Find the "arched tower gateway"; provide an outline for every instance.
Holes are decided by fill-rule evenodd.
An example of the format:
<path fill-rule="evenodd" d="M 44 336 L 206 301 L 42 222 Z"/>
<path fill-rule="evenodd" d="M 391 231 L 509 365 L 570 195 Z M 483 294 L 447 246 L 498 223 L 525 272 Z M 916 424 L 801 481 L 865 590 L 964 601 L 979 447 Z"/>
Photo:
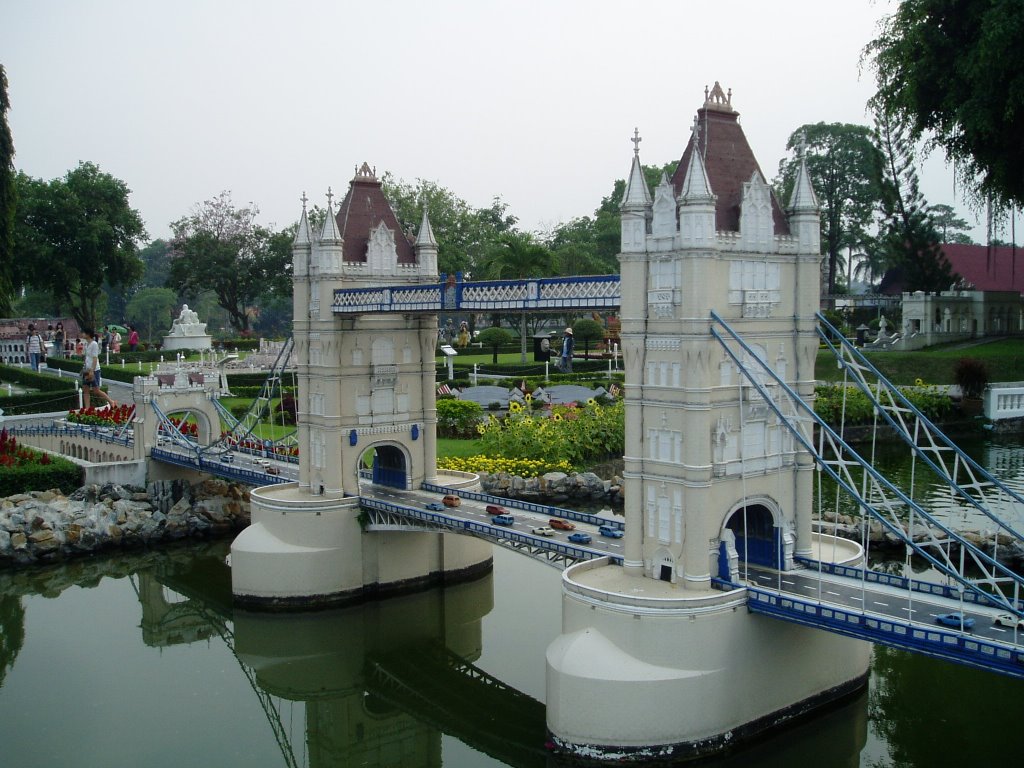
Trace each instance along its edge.
<path fill-rule="evenodd" d="M 252 523 L 232 544 L 232 584 L 236 601 L 259 606 L 319 606 L 357 598 L 367 593 L 407 588 L 442 576 L 446 579 L 474 575 L 491 567 L 490 545 L 480 540 L 449 534 L 378 531 L 364 535 L 358 520 L 359 472 L 369 466 L 374 484 L 411 490 L 436 477 L 435 312 L 334 314 L 335 290 L 403 285 L 438 286 L 437 244 L 425 211 L 416 240 L 403 233 L 372 169 L 365 163 L 358 169 L 336 214 L 329 190 L 326 218 L 318 235 L 311 232 L 303 196 L 303 209 L 293 245 L 293 303 L 298 412 L 299 481 L 260 488 L 251 492 Z"/>
<path fill-rule="evenodd" d="M 563 634 L 548 648 L 548 726 L 561 748 L 610 758 L 696 755 L 716 750 L 858 688 L 866 681 L 869 644 L 746 613 L 744 591 L 714 589 L 713 577 L 734 581 L 738 567 L 761 564 L 789 569 L 795 555 L 817 555 L 817 536 L 811 532 L 813 461 L 767 408 L 711 333 L 713 311 L 740 334 L 804 399 L 813 399 L 820 254 L 818 205 L 805 167 L 801 166 L 788 212 L 778 204 L 749 147 L 728 94 L 717 83 L 698 110 L 685 151 L 672 178 L 663 177 L 651 198 L 639 160 L 639 135 L 621 208 L 621 337 L 626 367 L 625 535 L 623 566 L 594 561 L 569 568 L 563 580 Z"/>

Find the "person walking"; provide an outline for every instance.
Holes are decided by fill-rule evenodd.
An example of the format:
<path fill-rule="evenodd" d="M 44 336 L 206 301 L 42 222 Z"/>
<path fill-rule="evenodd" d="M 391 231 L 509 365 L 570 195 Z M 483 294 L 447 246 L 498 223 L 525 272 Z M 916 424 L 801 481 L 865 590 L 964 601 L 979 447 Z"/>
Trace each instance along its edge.
<path fill-rule="evenodd" d="M 66 338 L 64 328 L 62 322 L 58 322 L 55 329 L 54 336 L 54 344 L 53 349 L 56 357 L 63 357 Z"/>
<path fill-rule="evenodd" d="M 35 325 L 30 323 L 28 327 L 28 337 L 26 341 L 26 350 L 32 370 L 38 372 L 41 358 L 44 348 L 44 342 L 42 336 L 36 332 Z"/>
<path fill-rule="evenodd" d="M 134 326 L 128 326 L 129 330 L 128 343 L 130 352 L 134 352 L 137 350 L 139 343 L 139 336 L 138 332 Z"/>
<path fill-rule="evenodd" d="M 562 342 L 561 358 L 561 364 L 560 368 L 563 373 L 571 373 L 574 347 L 574 342 L 573 329 L 570 327 L 565 330 Z"/>
<path fill-rule="evenodd" d="M 116 402 L 105 392 L 101 388 L 100 347 L 95 332 L 91 329 L 87 328 L 82 330 L 86 343 L 84 351 L 84 360 L 82 372 L 83 402 L 85 408 L 90 408 L 91 394 L 103 398 L 112 407 L 116 407 Z"/>

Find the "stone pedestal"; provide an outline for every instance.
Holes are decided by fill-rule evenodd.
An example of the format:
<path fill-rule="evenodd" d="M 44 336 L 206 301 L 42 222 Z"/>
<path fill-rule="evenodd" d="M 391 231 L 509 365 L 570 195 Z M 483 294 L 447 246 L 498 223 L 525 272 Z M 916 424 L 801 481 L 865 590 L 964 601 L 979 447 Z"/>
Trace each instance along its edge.
<path fill-rule="evenodd" d="M 212 336 L 204 334 L 196 335 L 172 334 L 163 337 L 163 342 L 162 349 L 171 351 L 182 350 L 208 350 L 212 349 Z"/>

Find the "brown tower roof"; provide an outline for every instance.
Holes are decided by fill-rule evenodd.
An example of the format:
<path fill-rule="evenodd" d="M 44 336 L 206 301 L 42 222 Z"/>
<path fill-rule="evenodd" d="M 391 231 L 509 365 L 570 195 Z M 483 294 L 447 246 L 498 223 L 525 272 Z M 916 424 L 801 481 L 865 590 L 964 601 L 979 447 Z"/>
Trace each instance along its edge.
<path fill-rule="evenodd" d="M 367 164 L 363 163 L 351 181 L 348 192 L 339 207 L 336 219 L 343 242 L 343 261 L 348 262 L 366 262 L 370 232 L 382 222 L 394 232 L 398 264 L 416 264 L 415 252 L 384 194 L 380 182 Z"/>
<path fill-rule="evenodd" d="M 711 191 L 716 195 L 716 229 L 720 231 L 739 231 L 740 211 L 744 183 L 749 182 L 754 171 L 758 171 L 767 184 L 767 179 L 761 171 L 738 121 L 739 114 L 731 107 L 731 91 L 726 95 L 717 81 L 710 93 L 705 89 L 706 101 L 697 112 L 698 132 L 691 136 L 672 178 L 675 194 L 680 195 L 693 149 L 695 136 L 699 139 Z M 788 221 L 774 194 L 771 194 L 775 234 L 790 234 Z"/>

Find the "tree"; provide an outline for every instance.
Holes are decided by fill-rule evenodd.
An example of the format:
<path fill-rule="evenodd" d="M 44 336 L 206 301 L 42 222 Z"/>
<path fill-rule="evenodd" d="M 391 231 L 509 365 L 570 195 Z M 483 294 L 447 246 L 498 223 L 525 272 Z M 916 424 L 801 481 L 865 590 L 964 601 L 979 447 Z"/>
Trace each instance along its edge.
<path fill-rule="evenodd" d="M 592 319 L 582 319 L 575 322 L 573 325 L 574 336 L 583 342 L 584 348 L 584 357 L 589 359 L 589 345 L 592 340 L 603 339 L 605 335 L 605 329 L 602 324 Z"/>
<path fill-rule="evenodd" d="M 447 274 L 476 272 L 480 259 L 501 235 L 514 232 L 517 218 L 507 213 L 507 205 L 496 195 L 489 207 L 476 209 L 449 190 L 434 182 L 419 179 L 414 183 L 405 182 L 386 172 L 381 179 L 382 189 L 404 230 L 410 233 L 416 233 L 422 221 L 423 212 L 426 208 L 438 245 L 438 265 L 441 272 Z"/>
<path fill-rule="evenodd" d="M 230 323 L 239 333 L 248 333 L 253 302 L 262 294 L 286 295 L 290 293 L 291 245 L 292 236 L 289 230 L 274 232 L 256 223 L 257 207 L 237 208 L 232 203 L 230 193 L 225 191 L 215 198 L 195 207 L 190 215 L 172 223 L 172 257 L 168 284 L 183 293 L 194 295 L 209 289 L 216 296 L 218 305 L 228 313 Z"/>
<path fill-rule="evenodd" d="M 498 364 L 498 351 L 500 347 L 509 343 L 513 336 L 505 329 L 497 326 L 493 326 L 484 329 L 477 334 L 476 341 L 481 343 L 483 347 L 489 347 L 492 351 L 492 363 Z"/>
<path fill-rule="evenodd" d="M 872 223 L 874 212 L 881 198 L 880 178 L 883 159 L 872 139 L 872 129 L 861 125 L 820 122 L 801 126 L 788 138 L 787 149 L 792 150 L 802 146 L 806 148 L 804 158 L 821 207 L 821 244 L 828 263 L 827 293 L 836 294 L 838 270 L 843 251 L 861 250 L 867 238 L 867 232 Z M 799 158 L 780 161 L 779 172 L 784 199 L 789 200 L 799 166 Z M 852 264 L 847 260 L 847 267 L 852 271 Z"/>
<path fill-rule="evenodd" d="M 943 204 L 929 205 L 928 215 L 936 229 L 941 243 L 973 244 L 973 240 L 967 232 L 971 229 L 971 225 L 964 219 L 958 216 L 951 206 Z"/>
<path fill-rule="evenodd" d="M 166 287 L 170 273 L 170 269 L 173 252 L 170 243 L 162 239 L 156 239 L 140 250 L 139 256 L 144 265 L 144 271 L 141 280 L 142 287 Z"/>
<path fill-rule="evenodd" d="M 0 63 L 0 317 L 10 317 L 15 293 L 13 266 L 15 262 L 14 237 L 17 200 L 13 159 L 15 154 L 12 135 L 7 120 L 7 112 L 10 107 L 7 91 L 8 83 L 4 67 Z"/>
<path fill-rule="evenodd" d="M 876 140 L 885 162 L 882 180 L 882 225 L 878 240 L 880 259 L 901 276 L 904 291 L 937 291 L 947 289 L 954 279 L 950 266 L 940 248 L 938 234 L 928 212 L 928 206 L 919 189 L 913 145 L 900 126 L 883 113 L 877 113 L 876 118 Z"/>
<path fill-rule="evenodd" d="M 492 280 L 537 278 L 551 276 L 553 267 L 553 257 L 551 251 L 541 244 L 531 234 L 517 233 L 508 233 L 503 235 L 487 251 L 481 264 L 481 277 Z M 527 362 L 527 326 L 529 313 L 524 309 L 520 314 L 521 362 Z"/>
<path fill-rule="evenodd" d="M 873 101 L 915 140 L 927 138 L 926 148 L 941 147 L 955 164 L 957 175 L 977 203 L 992 200 L 1004 206 L 1024 206 L 1024 60 L 1024 11 L 1019 0 L 902 0 L 896 12 L 882 20 L 878 36 L 864 49 L 863 58 L 874 68 L 878 90 Z"/>
<path fill-rule="evenodd" d="M 169 331 L 178 306 L 178 298 L 176 292 L 168 288 L 146 287 L 137 292 L 128 303 L 125 312 L 128 322 L 137 329 L 142 339 L 150 340 L 159 339 Z"/>
<path fill-rule="evenodd" d="M 48 292 L 85 328 L 95 328 L 101 319 L 100 306 L 106 301 L 102 285 L 129 286 L 141 276 L 144 267 L 138 257 L 138 242 L 146 235 L 141 217 L 128 203 L 129 190 L 125 183 L 102 171 L 95 164 L 84 162 L 61 178 L 46 182 L 19 173 L 16 178 L 19 202 L 15 238 L 19 264 L 26 284 Z"/>

